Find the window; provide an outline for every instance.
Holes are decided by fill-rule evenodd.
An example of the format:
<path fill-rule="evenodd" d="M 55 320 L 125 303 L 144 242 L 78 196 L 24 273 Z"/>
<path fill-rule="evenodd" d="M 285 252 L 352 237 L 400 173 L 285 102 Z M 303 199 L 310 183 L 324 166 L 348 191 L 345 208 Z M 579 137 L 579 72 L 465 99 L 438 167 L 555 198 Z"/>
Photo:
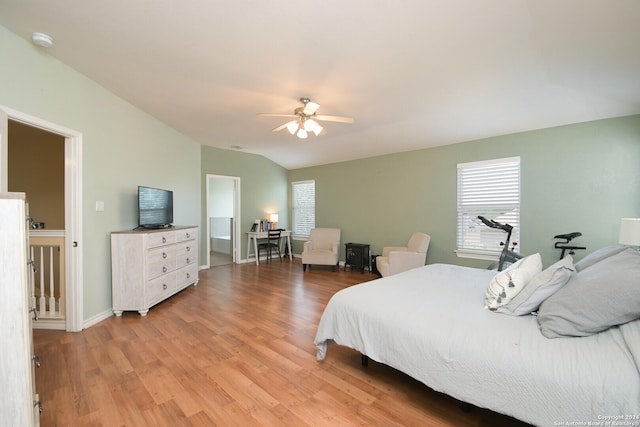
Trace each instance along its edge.
<path fill-rule="evenodd" d="M 480 216 L 502 223 L 507 223 L 514 227 L 512 233 L 511 242 L 519 242 L 520 224 L 520 157 L 514 157 L 478 162 L 458 164 L 457 175 L 457 254 L 461 257 L 484 259 L 495 259 L 502 249 L 499 243 L 505 240 L 506 235 L 505 231 L 488 227 L 476 218 Z M 519 252 L 519 244 L 515 250 Z"/>
<path fill-rule="evenodd" d="M 292 234 L 295 236 L 309 236 L 311 229 L 315 227 L 315 181 L 312 180 L 308 181 L 292 182 L 292 193 L 293 227 Z"/>

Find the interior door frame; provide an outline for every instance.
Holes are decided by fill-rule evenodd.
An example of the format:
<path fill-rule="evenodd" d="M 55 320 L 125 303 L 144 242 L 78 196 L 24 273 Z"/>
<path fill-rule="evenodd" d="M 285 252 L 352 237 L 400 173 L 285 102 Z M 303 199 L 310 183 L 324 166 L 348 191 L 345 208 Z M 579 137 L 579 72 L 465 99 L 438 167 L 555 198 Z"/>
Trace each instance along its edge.
<path fill-rule="evenodd" d="M 7 131 L 9 119 L 52 133 L 57 134 L 65 138 L 65 226 L 66 316 L 66 331 L 81 331 L 83 327 L 83 294 L 82 279 L 83 275 L 82 214 L 82 133 L 0 105 L 0 155 L 3 159 L 0 163 L 0 191 L 8 192 L 8 135 Z"/>
<path fill-rule="evenodd" d="M 210 222 L 209 217 L 210 219 L 210 183 L 211 179 L 229 179 L 234 182 L 233 207 L 234 214 L 233 219 L 232 257 L 233 263 L 237 264 L 241 263 L 241 256 L 240 229 L 239 225 L 241 216 L 241 196 L 241 184 L 240 177 L 229 176 L 210 174 L 206 174 L 206 239 L 207 241 L 206 248 L 207 267 L 210 267 L 211 237 Z"/>

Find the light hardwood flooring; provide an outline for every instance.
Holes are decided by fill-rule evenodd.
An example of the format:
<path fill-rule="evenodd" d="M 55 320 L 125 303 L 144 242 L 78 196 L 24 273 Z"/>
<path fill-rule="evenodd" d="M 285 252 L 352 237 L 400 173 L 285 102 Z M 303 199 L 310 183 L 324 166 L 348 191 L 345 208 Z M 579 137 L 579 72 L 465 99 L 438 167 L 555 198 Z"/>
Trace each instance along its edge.
<path fill-rule="evenodd" d="M 313 341 L 321 313 L 332 294 L 345 287 L 376 278 L 373 274 L 314 267 L 303 274 L 299 260 L 263 264 L 225 265 L 201 271 L 199 285 L 187 289 L 151 309 L 145 318 L 131 311 L 120 317 L 112 317 L 79 333 L 42 330 L 34 330 L 35 347 L 43 366 L 36 370 L 36 383 L 44 409 L 41 418 L 41 426 L 392 426 L 525 426 L 516 420 L 481 409 L 463 412 L 458 401 L 431 390 L 422 384 L 391 368 L 371 361 L 366 368 L 361 366 L 359 352 L 332 344 L 324 362 L 316 362 Z"/>

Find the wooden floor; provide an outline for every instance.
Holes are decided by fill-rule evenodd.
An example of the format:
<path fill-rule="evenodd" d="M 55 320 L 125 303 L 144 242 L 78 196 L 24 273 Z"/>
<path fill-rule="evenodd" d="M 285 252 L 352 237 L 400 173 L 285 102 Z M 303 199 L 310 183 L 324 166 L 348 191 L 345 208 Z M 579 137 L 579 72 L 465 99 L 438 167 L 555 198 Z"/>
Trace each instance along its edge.
<path fill-rule="evenodd" d="M 79 333 L 44 330 L 34 330 L 36 352 L 43 364 L 36 372 L 37 387 L 44 409 L 41 418 L 41 426 L 373 426 L 522 426 L 520 422 L 476 407 L 470 412 L 462 412 L 459 403 L 386 366 L 371 361 L 368 368 L 361 367 L 359 352 L 335 345 L 330 346 L 326 361 L 316 362 L 313 341 L 321 313 L 332 294 L 349 285 L 376 278 L 371 274 L 315 267 L 303 274 L 299 260 L 253 264 L 219 266 L 200 272 L 200 283 L 152 308 L 146 318 L 134 313 L 110 318 Z"/>

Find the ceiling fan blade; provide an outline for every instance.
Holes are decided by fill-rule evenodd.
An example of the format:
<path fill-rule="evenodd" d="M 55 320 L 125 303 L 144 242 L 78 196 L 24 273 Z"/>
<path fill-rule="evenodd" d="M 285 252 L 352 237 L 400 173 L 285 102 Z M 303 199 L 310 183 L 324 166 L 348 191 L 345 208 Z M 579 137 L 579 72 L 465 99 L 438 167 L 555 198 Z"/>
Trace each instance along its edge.
<path fill-rule="evenodd" d="M 297 115 L 293 114 L 287 114 L 269 113 L 257 113 L 258 116 L 273 117 L 289 117 L 293 118 L 298 117 Z"/>
<path fill-rule="evenodd" d="M 320 105 L 314 102 L 310 101 L 309 101 L 304 105 L 303 112 L 306 115 L 312 115 L 319 109 Z"/>
<path fill-rule="evenodd" d="M 298 120 L 294 120 L 287 122 L 273 129 L 272 132 L 276 132 L 286 128 L 290 131 L 289 132 L 293 134 L 298 129 L 300 124 Z"/>
<path fill-rule="evenodd" d="M 272 132 L 277 132 L 287 127 L 288 123 L 288 122 L 284 124 L 277 127 L 273 129 L 272 128 Z"/>
<path fill-rule="evenodd" d="M 335 122 L 346 123 L 354 123 L 356 119 L 349 117 L 338 116 L 328 115 L 317 115 L 313 117 L 318 120 L 325 121 Z"/>

